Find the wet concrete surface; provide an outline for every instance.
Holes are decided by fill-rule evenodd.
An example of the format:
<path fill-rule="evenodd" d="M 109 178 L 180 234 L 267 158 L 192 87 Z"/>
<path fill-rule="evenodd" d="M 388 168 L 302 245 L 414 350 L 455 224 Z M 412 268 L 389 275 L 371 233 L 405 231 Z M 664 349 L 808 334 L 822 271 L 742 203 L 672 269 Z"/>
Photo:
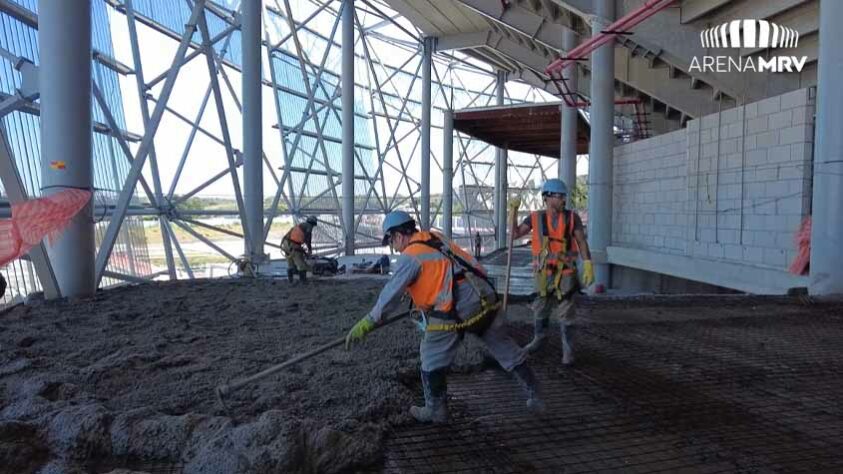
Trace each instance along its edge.
<path fill-rule="evenodd" d="M 219 408 L 213 389 L 222 382 L 254 373 L 341 336 L 370 308 L 384 279 L 320 280 L 302 288 L 273 280 L 221 280 L 151 284 L 104 291 L 92 299 L 20 306 L 0 315 L 0 473 L 147 473 L 394 472 L 767 472 L 843 472 L 843 365 L 839 341 L 843 340 L 843 306 L 801 299 L 734 296 L 581 298 L 575 367 L 561 368 L 557 325 L 553 323 L 547 345 L 532 357 L 549 409 L 539 418 L 526 411 L 521 391 L 505 373 L 490 367 L 480 347 L 468 337 L 449 382 L 452 423 L 446 426 L 420 426 L 411 421 L 406 407 L 422 400 L 418 379 L 418 332 L 409 320 L 381 329 L 350 353 L 338 348 L 227 396 L 230 414 Z M 527 343 L 532 332 L 528 307 L 516 303 L 508 316 L 518 342 Z"/>
<path fill-rule="evenodd" d="M 216 386 L 229 380 L 252 374 L 342 336 L 370 308 L 385 280 L 319 281 L 293 287 L 285 281 L 263 280 L 211 280 L 153 284 L 103 291 L 91 300 L 49 302 L 15 308 L 0 316 L 0 462 L 1 473 L 54 472 L 108 472 L 111 468 L 169 463 L 184 472 L 338 472 L 379 462 L 386 431 L 410 421 L 407 410 L 418 390 L 418 332 L 408 319 L 378 331 L 351 352 L 338 348 L 239 390 L 226 398 L 230 413 L 221 409 L 213 393 Z M 460 359 L 467 369 L 479 365 L 483 357 L 477 346 L 463 348 Z"/>

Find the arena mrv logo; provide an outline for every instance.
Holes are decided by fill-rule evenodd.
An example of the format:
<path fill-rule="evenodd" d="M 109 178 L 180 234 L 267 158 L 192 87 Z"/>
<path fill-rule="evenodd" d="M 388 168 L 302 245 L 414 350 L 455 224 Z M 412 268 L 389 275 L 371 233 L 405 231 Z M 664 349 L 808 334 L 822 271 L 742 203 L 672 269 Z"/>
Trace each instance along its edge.
<path fill-rule="evenodd" d="M 794 48 L 798 46 L 799 33 L 793 29 L 763 20 L 744 19 L 731 21 L 712 28 L 704 29 L 700 34 L 702 48 L 733 48 L 737 49 L 774 48 Z M 801 72 L 807 60 L 807 56 L 777 56 L 766 58 L 749 56 L 744 57 L 739 53 L 736 57 L 725 55 L 709 55 L 693 58 L 689 67 L 689 72 L 744 72 L 748 71 L 761 72 Z"/>

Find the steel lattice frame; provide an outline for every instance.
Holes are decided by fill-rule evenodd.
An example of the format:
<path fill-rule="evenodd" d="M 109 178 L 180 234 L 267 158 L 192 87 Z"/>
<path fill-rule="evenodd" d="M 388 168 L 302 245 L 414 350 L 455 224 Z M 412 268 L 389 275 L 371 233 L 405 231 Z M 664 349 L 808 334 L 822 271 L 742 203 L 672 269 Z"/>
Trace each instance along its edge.
<path fill-rule="evenodd" d="M 239 174 L 243 159 L 231 131 L 240 119 L 241 93 L 235 86 L 240 75 L 239 1 L 224 5 L 204 0 L 102 0 L 112 9 L 111 22 L 125 21 L 131 45 L 131 58 L 126 58 L 128 77 L 133 74 L 144 127 L 128 140 L 129 133 L 114 133 L 115 156 L 132 165 L 125 173 L 119 196 L 106 205 L 107 225 L 96 257 L 97 280 L 107 277 L 140 282 L 161 274 L 114 267 L 108 261 L 127 215 L 158 217 L 167 266 L 162 273 L 172 278 L 196 276 L 193 267 L 173 228 L 177 226 L 229 260 L 237 260 L 237 253 L 201 233 L 207 229 L 241 240 L 245 236 L 207 221 L 208 217 L 225 216 L 245 221 L 243 195 Z M 263 52 L 271 67 L 264 66 L 263 94 L 271 93 L 277 134 L 264 134 L 263 170 L 275 187 L 265 187 L 265 197 L 272 202 L 265 210 L 264 239 L 278 216 L 296 219 L 315 213 L 320 219 L 315 241 L 318 253 L 339 255 L 344 249 L 341 190 L 340 155 L 342 112 L 340 102 L 340 16 L 347 2 L 311 0 L 265 0 Z M 378 253 L 381 216 L 392 209 L 406 209 L 420 217 L 420 188 L 422 107 L 421 89 L 424 40 L 420 31 L 380 0 L 356 0 L 354 15 L 355 106 L 354 247 Z M 455 52 L 434 54 L 432 63 L 431 188 L 430 220 L 435 228 L 441 218 L 442 138 L 443 110 L 495 105 L 496 72 L 489 66 Z M 494 241 L 493 186 L 495 176 L 494 147 L 458 134 L 454 138 L 454 238 L 467 247 L 479 231 L 487 247 Z M 512 153 L 509 157 L 508 176 L 509 190 L 527 197 L 528 207 L 538 207 L 534 190 L 545 177 L 556 175 L 556 160 Z M 154 77 L 144 75 L 145 54 L 138 32 L 139 24 L 179 42 L 169 68 Z M 186 201 L 221 180 L 229 180 L 238 208 L 228 211 L 185 209 Z M 192 166 L 198 166 L 190 151 L 197 137 L 216 143 L 220 152 L 206 159 L 201 166 L 216 172 L 200 185 L 184 191 L 179 185 Z M 195 110 L 179 110 L 169 100 L 179 80 L 188 80 L 205 94 Z M 172 145 L 155 138 L 163 119 L 188 125 L 185 147 L 174 155 Z M 505 103 L 552 101 L 553 97 L 521 83 L 506 83 Z M 114 118 L 115 104 L 108 104 L 97 86 L 93 96 L 111 130 L 124 130 Z M 188 64 L 204 62 L 207 84 L 197 83 L 195 72 L 187 79 L 179 74 Z M 178 160 L 175 174 L 166 177 L 161 170 L 161 160 Z M 277 249 L 277 241 L 266 244 Z"/>

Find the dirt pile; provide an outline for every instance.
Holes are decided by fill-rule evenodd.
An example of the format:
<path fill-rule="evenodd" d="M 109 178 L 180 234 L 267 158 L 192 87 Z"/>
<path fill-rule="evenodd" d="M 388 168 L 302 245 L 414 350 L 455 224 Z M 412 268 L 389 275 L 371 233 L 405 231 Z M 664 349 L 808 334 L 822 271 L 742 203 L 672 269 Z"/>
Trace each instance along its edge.
<path fill-rule="evenodd" d="M 257 372 L 342 336 L 371 306 L 384 282 L 381 278 L 344 281 L 318 281 L 304 287 L 273 280 L 207 280 L 153 284 L 103 291 L 90 300 L 48 302 L 15 308 L 0 316 L 0 473 L 55 472 L 87 472 L 102 459 L 155 460 L 182 464 L 187 473 L 335 472 L 378 462 L 384 435 L 393 426 L 409 423 L 408 406 L 419 399 L 417 347 L 420 335 L 410 321 L 400 322 L 376 332 L 352 352 L 337 349 L 233 393 L 226 399 L 236 422 L 218 406 L 213 391 L 220 383 Z M 483 351 L 474 343 L 464 344 L 456 370 L 470 370 L 483 364 Z"/>

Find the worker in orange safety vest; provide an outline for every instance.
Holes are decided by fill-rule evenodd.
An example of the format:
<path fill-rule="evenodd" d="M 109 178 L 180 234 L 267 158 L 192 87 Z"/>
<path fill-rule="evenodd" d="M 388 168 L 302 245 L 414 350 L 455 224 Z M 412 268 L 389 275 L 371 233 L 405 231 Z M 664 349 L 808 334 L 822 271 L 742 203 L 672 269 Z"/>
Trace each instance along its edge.
<path fill-rule="evenodd" d="M 315 216 L 309 216 L 305 221 L 295 226 L 286 233 L 281 242 L 281 249 L 285 254 L 287 265 L 287 276 L 290 283 L 294 283 L 294 276 L 297 272 L 303 284 L 307 282 L 307 271 L 310 269 L 306 261 L 306 257 L 312 255 L 312 244 L 311 246 L 313 228 L 317 225 L 317 220 Z"/>
<path fill-rule="evenodd" d="M 530 233 L 533 270 L 537 295 L 532 305 L 534 317 L 534 338 L 525 348 L 531 352 L 537 350 L 543 342 L 551 314 L 559 317 L 563 354 L 562 365 L 571 365 L 574 360 L 573 334 L 575 329 L 575 298 L 580 288 L 590 286 L 594 280 L 593 266 L 581 219 L 577 213 L 571 210 L 565 210 L 567 187 L 561 179 L 549 179 L 542 185 L 542 196 L 546 210 L 534 211 L 519 225 L 512 229 L 513 241 Z M 577 264 L 578 256 L 583 258 L 582 286 L 578 278 Z"/>
<path fill-rule="evenodd" d="M 422 422 L 444 423 L 448 421 L 446 373 L 456 355 L 465 333 L 472 334 L 481 340 L 504 370 L 513 374 L 526 393 L 528 410 L 542 412 L 545 406 L 539 397 L 536 379 L 526 362 L 527 353 L 511 338 L 504 327 L 504 318 L 497 317 L 500 307 L 495 290 L 484 269 L 470 254 L 438 233 L 418 230 L 414 218 L 404 211 L 393 211 L 386 215 L 383 225 L 384 234 L 383 245 L 389 244 L 400 253 L 392 277 L 382 290 L 374 307 L 348 332 L 346 346 L 360 341 L 382 321 L 385 314 L 393 312 L 400 303 L 403 293 L 408 293 L 420 317 L 419 326 L 423 333 L 420 346 L 421 376 L 425 402 L 424 406 L 410 408 L 411 416 Z"/>

